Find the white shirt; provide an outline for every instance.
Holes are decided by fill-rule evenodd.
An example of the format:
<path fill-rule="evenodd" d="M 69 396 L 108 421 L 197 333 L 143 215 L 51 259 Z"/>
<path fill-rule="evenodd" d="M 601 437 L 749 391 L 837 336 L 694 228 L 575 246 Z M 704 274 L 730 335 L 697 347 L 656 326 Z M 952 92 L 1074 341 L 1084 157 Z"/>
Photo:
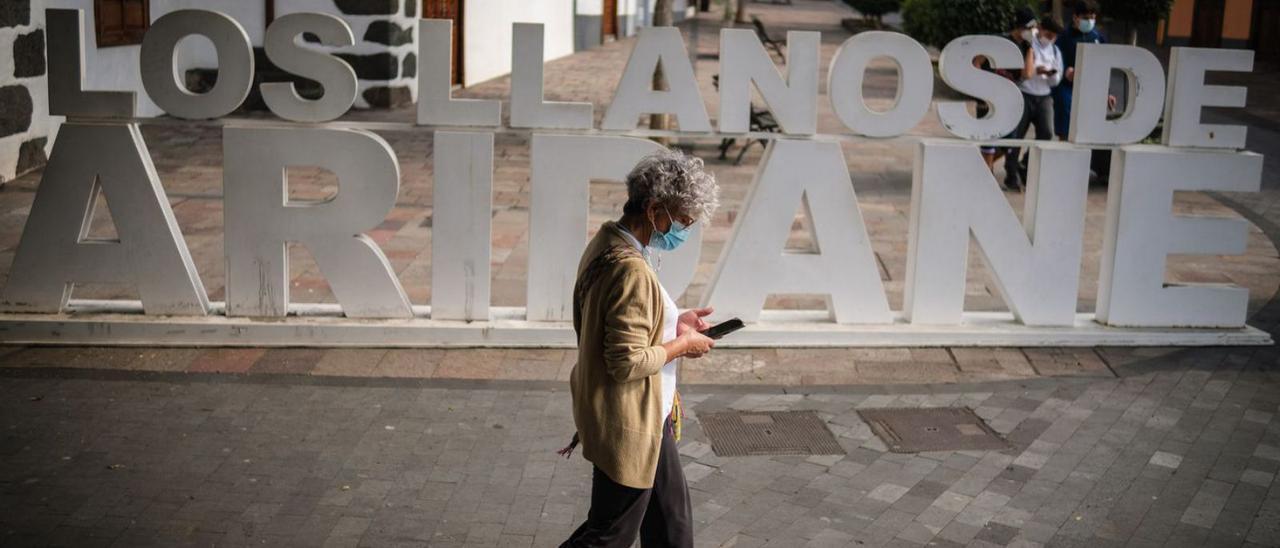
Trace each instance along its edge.
<path fill-rule="evenodd" d="M 1037 68 L 1042 67 L 1057 71 L 1052 74 L 1035 74 L 1025 75 L 1019 86 L 1022 91 L 1030 95 L 1043 97 L 1051 94 L 1051 89 L 1059 84 L 1063 76 L 1063 61 L 1061 53 L 1055 43 L 1045 47 L 1038 38 L 1031 40 L 1031 49 L 1033 57 L 1033 66 Z"/>
<path fill-rule="evenodd" d="M 661 370 L 661 383 L 663 412 L 662 416 L 664 421 L 672 413 L 677 385 L 677 360 L 672 360 L 664 365 Z M 676 338 L 679 313 L 679 309 L 664 287 L 659 283 L 664 305 L 664 317 L 662 341 L 666 343 Z M 622 232 L 629 242 L 648 257 L 645 247 L 628 231 L 623 228 Z"/>

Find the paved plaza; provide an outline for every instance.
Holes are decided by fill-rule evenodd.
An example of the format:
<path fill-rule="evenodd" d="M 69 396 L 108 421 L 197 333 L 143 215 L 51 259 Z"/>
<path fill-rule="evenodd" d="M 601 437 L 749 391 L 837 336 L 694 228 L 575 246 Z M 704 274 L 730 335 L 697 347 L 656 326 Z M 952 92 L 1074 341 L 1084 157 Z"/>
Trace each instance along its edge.
<path fill-rule="evenodd" d="M 685 387 L 691 418 L 680 451 L 693 498 L 698 546 L 1273 546 L 1280 542 L 1280 379 L 1275 348 L 1189 350 L 1121 368 L 1119 378 L 1059 378 L 964 385 L 854 386 L 815 388 Z M 555 546 L 585 517 L 590 483 L 589 463 L 555 455 L 573 429 L 564 385 L 509 381 L 462 381 L 3 368 L 0 402 L 4 442 L 0 451 L 0 541 L 9 546 L 40 545 Z M 724 409 L 817 411 L 847 452 L 847 456 L 716 457 L 698 425 L 696 414 Z M 1013 445 L 1001 451 L 891 454 L 854 412 L 861 407 L 948 406 L 971 406 Z"/>
<path fill-rule="evenodd" d="M 680 450 L 693 499 L 697 546 L 1280 546 L 1280 349 L 1246 348 L 929 348 L 720 350 L 681 365 L 682 395 L 690 415 Z M 575 353 L 565 350 L 481 349 L 119 348 L 0 347 L 0 546 L 556 546 L 586 517 L 591 464 L 555 455 L 573 433 L 567 378 Z M 1249 77 L 1250 109 L 1208 113 L 1215 122 L 1249 124 L 1249 148 L 1267 156 L 1262 193 L 1178 195 L 1177 212 L 1240 216 L 1252 224 L 1246 254 L 1236 257 L 1171 256 L 1168 281 L 1227 282 L 1251 288 L 1250 324 L 1280 338 L 1280 266 L 1275 243 L 1280 239 L 1280 83 L 1272 67 Z M 204 283 L 216 301 L 223 297 L 220 131 L 198 126 L 146 126 L 144 135 Z M 893 309 L 902 304 L 912 150 L 908 140 L 845 143 L 845 151 Z M 387 132 L 404 174 L 399 205 L 372 236 L 382 246 L 416 305 L 430 301 L 431 133 Z M 717 457 L 697 420 L 698 414 L 724 410 L 814 410 L 837 438 L 846 456 Z M 890 453 L 855 412 L 860 408 L 970 406 L 1011 444 L 1006 451 Z M 494 305 L 524 305 L 529 197 L 527 134 L 497 135 L 494 226 Z M 548 99 L 594 101 L 600 117 L 633 41 L 622 40 L 547 64 Z M 682 305 L 698 302 L 761 156 L 757 146 L 740 166 L 715 159 L 715 142 L 688 143 L 712 165 L 724 188 L 724 205 L 707 233 L 701 268 Z M 751 5 L 777 35 L 787 29 L 822 30 L 824 63 L 849 34 L 838 25 L 842 11 L 829 1 L 797 0 L 795 7 Z M 0 187 L 0 279 L 5 276 L 39 178 L 38 171 Z M 1093 310 L 1106 188 L 1091 189 L 1079 307 Z M 719 21 L 714 16 L 681 28 L 697 45 L 697 74 L 711 113 Z M 303 302 L 331 302 L 333 297 L 306 249 L 295 247 L 292 296 Z M 966 306 L 976 310 L 1004 310 L 975 251 Z M 592 186 L 592 224 L 618 215 L 625 194 L 619 185 Z M 323 172 L 295 170 L 289 188 L 298 197 L 322 197 L 333 189 Z M 77 298 L 137 298 L 126 287 L 78 286 Z M 891 70 L 878 66 L 869 84 L 875 101 L 892 98 Z M 505 97 L 510 82 L 502 78 L 462 92 L 471 97 Z M 771 297 L 772 308 L 812 308 L 821 302 L 814 296 Z M 820 132 L 842 132 L 827 103 L 820 101 Z M 358 119 L 411 119 L 411 110 L 353 113 Z M 93 231 L 110 231 L 110 212 L 101 204 Z M 932 116 L 914 134 L 943 135 Z M 796 221 L 794 245 L 806 245 L 803 223 Z"/>

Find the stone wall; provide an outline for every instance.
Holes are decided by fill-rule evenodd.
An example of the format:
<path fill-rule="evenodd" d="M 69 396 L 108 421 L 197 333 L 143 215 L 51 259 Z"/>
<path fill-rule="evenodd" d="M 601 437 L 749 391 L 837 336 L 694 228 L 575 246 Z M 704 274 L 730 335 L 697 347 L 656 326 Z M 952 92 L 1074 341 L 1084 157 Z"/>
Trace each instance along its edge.
<path fill-rule="evenodd" d="M 421 0 L 276 0 L 276 17 L 299 12 L 328 13 L 342 18 L 352 29 L 355 40 L 354 46 L 338 48 L 319 47 L 347 61 L 357 73 L 360 88 L 354 108 L 386 108 L 410 103 L 416 99 L 416 63 L 418 6 Z M 256 20 L 244 19 L 240 21 L 248 30 L 255 49 L 256 74 L 253 89 L 242 108 L 248 110 L 265 110 L 258 85 L 263 82 L 291 81 L 298 85 L 300 94 L 306 98 L 321 93 L 316 83 L 278 69 L 265 57 L 261 43 L 266 23 L 260 18 Z M 191 56 L 198 60 L 185 70 L 187 86 L 197 92 L 207 91 L 216 80 L 215 57 L 207 47 Z M 202 9 L 228 11 L 223 4 L 242 0 L 218 0 L 201 4 Z"/>
<path fill-rule="evenodd" d="M 46 65 L 43 10 L 32 6 L 32 0 L 1 0 L 0 5 L 0 61 L 0 89 L 0 184 L 26 172 L 43 166 L 46 162 L 52 134 L 56 131 L 56 123 L 48 116 Z"/>
<path fill-rule="evenodd" d="M 277 0 L 277 15 L 296 12 L 323 12 L 338 15 L 351 26 L 355 39 L 355 45 L 344 48 L 331 48 L 334 53 L 348 62 L 354 69 L 359 80 L 359 92 L 355 108 L 383 108 L 407 104 L 416 100 L 417 88 L 416 60 L 417 40 L 416 22 L 420 0 Z"/>

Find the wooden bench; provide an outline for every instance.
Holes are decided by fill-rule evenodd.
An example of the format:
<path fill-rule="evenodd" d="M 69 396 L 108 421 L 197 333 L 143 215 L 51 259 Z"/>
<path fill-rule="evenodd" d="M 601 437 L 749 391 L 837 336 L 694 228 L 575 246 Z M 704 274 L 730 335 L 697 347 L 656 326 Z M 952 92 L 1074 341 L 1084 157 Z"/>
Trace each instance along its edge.
<path fill-rule="evenodd" d="M 785 44 L 777 40 L 770 36 L 763 22 L 757 16 L 753 15 L 751 17 L 752 24 L 758 37 L 764 45 L 778 55 L 781 59 L 785 61 Z"/>
<path fill-rule="evenodd" d="M 779 133 L 781 130 L 771 111 L 765 108 L 757 108 L 754 103 L 750 107 L 749 132 L 758 132 Z M 734 165 L 740 165 L 745 155 L 752 145 L 759 144 L 763 149 L 768 143 L 763 139 L 747 139 L 735 158 Z M 719 160 L 726 159 L 728 152 L 736 142 L 737 138 L 723 138 L 719 146 Z M 714 88 L 719 89 L 719 74 L 712 76 Z"/>

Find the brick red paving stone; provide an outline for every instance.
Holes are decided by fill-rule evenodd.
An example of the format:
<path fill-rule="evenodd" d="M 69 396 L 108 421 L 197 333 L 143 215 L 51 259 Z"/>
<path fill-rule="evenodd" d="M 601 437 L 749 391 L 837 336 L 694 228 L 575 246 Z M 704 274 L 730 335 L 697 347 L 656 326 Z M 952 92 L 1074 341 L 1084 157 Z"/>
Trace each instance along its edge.
<path fill-rule="evenodd" d="M 535 380 L 552 381 L 556 380 L 560 370 L 567 364 L 571 367 L 576 360 L 576 350 L 548 349 L 529 349 L 531 350 L 508 351 L 504 353 L 500 363 L 498 378 L 505 380 Z"/>
<path fill-rule="evenodd" d="M 442 359 L 436 368 L 434 377 L 439 378 L 474 379 L 492 379 L 499 378 L 503 370 L 503 357 L 507 350 L 499 349 L 470 349 L 446 350 Z"/>
<path fill-rule="evenodd" d="M 363 377 L 372 376 L 381 361 L 385 358 L 389 351 L 385 349 L 360 349 L 327 349 L 310 373 L 314 375 L 337 376 L 352 376 Z"/>
<path fill-rule="evenodd" d="M 60 367 L 81 350 L 75 347 L 16 347 L 11 351 L 0 357 L 0 361 L 6 367 Z"/>
<path fill-rule="evenodd" d="M 325 353 L 325 350 L 309 348 L 279 348 L 266 350 L 250 369 L 250 373 L 273 374 L 307 374 L 311 373 Z"/>
<path fill-rule="evenodd" d="M 197 358 L 203 354 L 203 350 L 194 348 L 145 348 L 139 350 L 136 357 L 129 363 L 128 370 L 157 371 L 185 371 Z"/>
<path fill-rule="evenodd" d="M 445 356 L 445 351 L 441 349 L 389 349 L 374 368 L 373 376 L 384 377 L 414 377 L 423 378 L 432 377 L 440 361 Z"/>
<path fill-rule="evenodd" d="M 266 350 L 259 348 L 223 348 L 221 349 L 209 349 L 204 351 L 192 361 L 188 368 L 188 372 L 205 373 L 243 373 L 248 372 L 255 362 L 262 357 Z"/>

